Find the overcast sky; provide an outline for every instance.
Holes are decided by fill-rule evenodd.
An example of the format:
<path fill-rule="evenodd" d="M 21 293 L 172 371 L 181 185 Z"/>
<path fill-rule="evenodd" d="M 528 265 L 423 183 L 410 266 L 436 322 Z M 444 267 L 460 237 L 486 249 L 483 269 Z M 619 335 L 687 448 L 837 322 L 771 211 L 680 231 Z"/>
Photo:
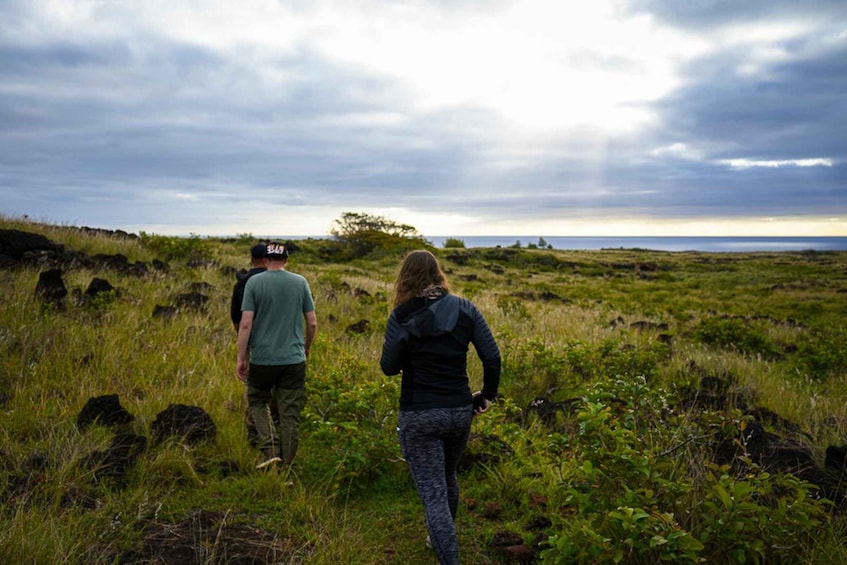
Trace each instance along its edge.
<path fill-rule="evenodd" d="M 847 235 L 847 3 L 843 0 L 390 0 L 0 0 L 0 214 L 54 223 L 178 235 L 325 235 L 342 212 L 366 212 L 412 225 L 424 235 Z"/>

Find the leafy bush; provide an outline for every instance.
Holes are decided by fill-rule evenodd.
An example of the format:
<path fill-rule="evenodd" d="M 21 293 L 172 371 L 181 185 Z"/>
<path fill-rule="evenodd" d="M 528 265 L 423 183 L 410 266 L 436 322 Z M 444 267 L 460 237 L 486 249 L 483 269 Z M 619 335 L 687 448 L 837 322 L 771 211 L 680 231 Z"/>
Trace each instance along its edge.
<path fill-rule="evenodd" d="M 508 295 L 499 295 L 496 300 L 497 307 L 507 316 L 518 319 L 525 319 L 529 318 L 529 312 L 523 300 L 517 297 Z"/>
<path fill-rule="evenodd" d="M 535 339 L 523 342 L 514 340 L 514 336 L 509 332 L 501 332 L 497 339 L 501 343 L 502 367 L 503 373 L 509 380 L 513 389 L 511 394 L 517 401 L 525 404 L 541 396 L 546 396 L 552 391 L 566 387 L 567 379 L 567 360 L 561 352 L 548 347 L 541 341 Z"/>
<path fill-rule="evenodd" d="M 535 270 L 556 271 L 565 266 L 573 266 L 573 264 L 562 260 L 553 253 L 540 251 L 536 248 L 532 248 L 522 249 L 519 241 L 515 244 L 504 248 L 485 249 L 479 252 L 482 258 L 505 263 L 514 268 Z"/>
<path fill-rule="evenodd" d="M 764 328 L 752 321 L 743 318 L 729 317 L 711 317 L 701 321 L 695 330 L 695 337 L 704 344 L 711 346 L 738 351 L 743 354 L 762 355 L 766 357 L 774 356 L 775 348 L 764 332 Z"/>
<path fill-rule="evenodd" d="M 321 459 L 313 462 L 326 471 L 335 491 L 357 491 L 370 485 L 390 468 L 386 463 L 398 460 L 398 445 L 394 429 L 396 425 L 395 403 L 399 395 L 399 379 L 383 379 L 363 380 L 359 377 L 368 369 L 358 362 L 340 359 L 336 367 L 323 374 L 313 376 L 310 387 L 320 391 L 320 395 L 314 395 L 307 404 L 304 415 L 304 430 L 309 436 L 309 442 L 321 447 Z"/>
<path fill-rule="evenodd" d="M 668 346 L 663 342 L 655 342 L 647 347 L 638 347 L 624 343 L 616 339 L 605 340 L 594 348 L 581 341 L 570 341 L 565 347 L 565 354 L 572 371 L 587 380 L 599 378 L 620 376 L 632 378 L 640 376 L 650 379 L 657 373 L 660 362 L 668 356 Z"/>
<path fill-rule="evenodd" d="M 629 381 L 619 379 L 599 383 L 590 388 L 577 415 L 578 432 L 569 438 L 557 433 L 551 436 L 547 446 L 553 463 L 561 467 L 561 457 L 568 451 L 580 455 L 568 471 L 566 505 L 572 508 L 579 519 L 579 527 L 567 533 L 552 535 L 549 548 L 542 553 L 545 562 L 558 563 L 591 562 L 646 562 L 656 560 L 679 562 L 695 562 L 703 544 L 681 527 L 672 510 L 682 495 L 689 491 L 691 484 L 672 479 L 673 460 L 655 452 L 654 438 L 649 437 L 658 427 L 655 418 L 661 412 L 655 404 L 661 396 L 650 392 L 644 380 L 636 378 Z"/>
<path fill-rule="evenodd" d="M 707 491 L 698 508 L 697 536 L 704 544 L 706 553 L 714 562 L 739 563 L 791 562 L 801 547 L 813 539 L 825 514 L 826 502 L 810 496 L 811 485 L 789 474 L 772 476 L 748 461 L 750 471 L 740 478 L 732 474 L 728 466 L 710 466 L 710 472 L 706 475 Z"/>
<path fill-rule="evenodd" d="M 158 257 L 164 260 L 169 261 L 176 259 L 205 258 L 210 254 L 211 248 L 210 243 L 200 238 L 198 235 L 192 234 L 188 237 L 181 237 L 150 234 L 143 231 L 139 235 L 142 246 L 156 253 Z"/>
<path fill-rule="evenodd" d="M 794 358 L 794 362 L 799 371 L 816 379 L 821 380 L 831 376 L 836 376 L 847 372 L 847 332 L 844 327 L 826 328 L 826 330 L 814 328 L 803 337 L 797 345 L 797 349 Z"/>
<path fill-rule="evenodd" d="M 456 238 L 449 237 L 444 240 L 443 248 L 466 248 L 464 240 Z"/>
<path fill-rule="evenodd" d="M 637 347 L 612 339 L 593 345 L 577 340 L 569 341 L 559 348 L 552 348 L 535 339 L 523 342 L 511 342 L 511 334 L 503 332 L 502 337 L 503 373 L 509 376 L 515 390 L 513 394 L 524 397 L 518 400 L 528 402 L 541 396 L 548 396 L 555 390 L 558 397 L 588 382 L 614 377 L 641 378 L 649 379 L 657 374 L 661 361 L 667 357 L 668 349 L 666 343 L 656 342 L 647 347 Z M 513 301 L 497 299 L 498 306 L 505 312 L 514 306 Z"/>
<path fill-rule="evenodd" d="M 363 213 L 345 212 L 342 216 L 334 221 L 335 227 L 331 231 L 332 235 L 344 241 L 354 240 L 361 234 L 376 232 L 399 238 L 412 238 L 418 236 L 417 230 L 413 226 L 402 224 L 386 218 Z"/>
<path fill-rule="evenodd" d="M 420 236 L 413 226 L 398 223 L 387 218 L 361 213 L 347 212 L 334 221 L 335 227 L 330 231 L 337 240 L 332 244 L 323 247 L 322 252 L 323 259 L 342 260 L 350 260 L 376 254 L 396 254 L 411 250 L 430 246 L 429 242 Z"/>
<path fill-rule="evenodd" d="M 541 555 L 546 563 L 596 562 L 652 563 L 656 560 L 695 563 L 707 556 L 711 563 L 757 563 L 790 561 L 814 536 L 823 521 L 829 502 L 811 497 L 813 486 L 789 474 L 771 475 L 744 458 L 747 472 L 731 474 L 729 466 L 706 464 L 707 472 L 702 482 L 688 475 L 672 456 L 678 446 L 666 447 L 674 440 L 673 421 L 661 418 L 665 404 L 662 391 L 651 391 L 642 379 L 605 381 L 590 387 L 577 414 L 578 430 L 572 435 L 557 433 L 549 437 L 546 451 L 566 485 L 565 505 L 576 515 L 565 518 L 574 525 L 563 524 Z M 708 417 L 702 423 L 708 432 L 714 425 Z M 722 416 L 721 428 L 733 424 Z"/>

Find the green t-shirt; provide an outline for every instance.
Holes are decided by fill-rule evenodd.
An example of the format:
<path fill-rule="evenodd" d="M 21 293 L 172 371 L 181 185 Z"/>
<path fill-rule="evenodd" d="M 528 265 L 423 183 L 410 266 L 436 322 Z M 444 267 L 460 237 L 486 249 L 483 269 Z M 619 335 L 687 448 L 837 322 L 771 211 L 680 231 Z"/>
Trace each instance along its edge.
<path fill-rule="evenodd" d="M 250 277 L 245 287 L 241 310 L 254 312 L 254 317 L 249 346 L 251 363 L 257 365 L 289 365 L 305 362 L 304 314 L 314 310 L 314 303 L 307 280 L 300 275 L 282 270 L 270 270 Z"/>

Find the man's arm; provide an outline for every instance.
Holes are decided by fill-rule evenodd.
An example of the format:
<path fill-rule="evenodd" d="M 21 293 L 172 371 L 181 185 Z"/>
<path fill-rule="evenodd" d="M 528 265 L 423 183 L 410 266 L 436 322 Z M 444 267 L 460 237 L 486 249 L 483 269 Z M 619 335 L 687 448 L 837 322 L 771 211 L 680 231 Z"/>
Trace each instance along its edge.
<path fill-rule="evenodd" d="M 236 333 L 238 333 L 241 314 L 241 308 L 244 290 L 244 284 L 239 279 L 234 286 L 231 301 L 230 310 L 230 314 Z"/>
<path fill-rule="evenodd" d="M 237 366 L 236 368 L 237 376 L 242 382 L 246 382 L 248 373 L 248 346 L 251 333 L 254 315 L 254 311 L 243 311 L 238 330 L 237 349 Z"/>
<path fill-rule="evenodd" d="M 311 347 L 316 335 L 317 329 L 317 319 L 315 311 L 304 312 L 305 324 L 306 322 L 305 331 L 305 353 L 307 357 L 309 356 Z"/>

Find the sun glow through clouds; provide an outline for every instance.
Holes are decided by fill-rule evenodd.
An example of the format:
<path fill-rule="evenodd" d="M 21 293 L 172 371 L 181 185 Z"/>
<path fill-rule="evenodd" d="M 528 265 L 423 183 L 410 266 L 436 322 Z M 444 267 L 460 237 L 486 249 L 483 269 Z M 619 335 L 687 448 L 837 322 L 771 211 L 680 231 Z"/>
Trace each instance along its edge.
<path fill-rule="evenodd" d="M 612 0 L 567 3 L 560 0 L 240 0 L 125 0 L 11 0 L 0 3 L 0 21 L 5 22 L 0 71 L 0 211 L 119 228 L 217 234 L 256 232 L 326 235 L 334 218 L 347 211 L 382 214 L 429 234 L 590 235 L 847 234 L 843 135 L 844 105 L 845 7 L 823 0 L 800 4 L 782 0 L 760 5 Z M 248 211 L 261 202 L 261 219 Z"/>

